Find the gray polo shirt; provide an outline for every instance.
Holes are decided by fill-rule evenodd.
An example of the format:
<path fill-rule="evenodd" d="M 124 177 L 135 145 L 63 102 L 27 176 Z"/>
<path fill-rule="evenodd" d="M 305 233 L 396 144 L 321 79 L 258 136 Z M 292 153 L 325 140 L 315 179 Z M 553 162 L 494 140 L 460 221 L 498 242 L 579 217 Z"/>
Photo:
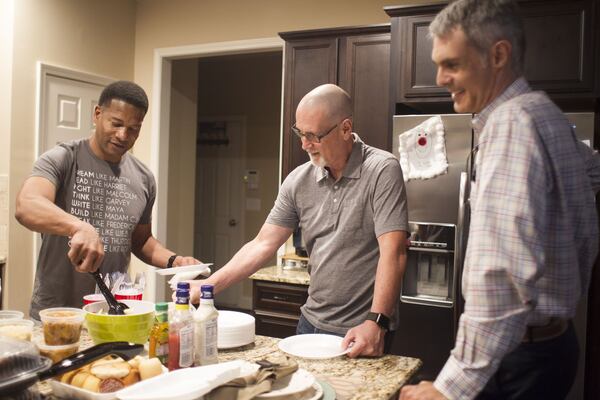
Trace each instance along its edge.
<path fill-rule="evenodd" d="M 296 168 L 284 180 L 274 206 L 267 218 L 267 223 L 294 229 L 300 225 L 310 260 L 310 283 L 307 302 L 302 308 L 302 313 L 309 322 L 318 328 L 342 334 L 364 321 L 372 303 L 375 277 L 379 255 L 377 237 L 387 232 L 408 230 L 406 193 L 401 169 L 398 161 L 391 153 L 365 145 L 356 134 L 350 157 L 340 179 L 336 183 L 326 169 L 318 167 L 308 162 Z M 397 326 L 397 309 L 392 317 L 392 330 Z"/>

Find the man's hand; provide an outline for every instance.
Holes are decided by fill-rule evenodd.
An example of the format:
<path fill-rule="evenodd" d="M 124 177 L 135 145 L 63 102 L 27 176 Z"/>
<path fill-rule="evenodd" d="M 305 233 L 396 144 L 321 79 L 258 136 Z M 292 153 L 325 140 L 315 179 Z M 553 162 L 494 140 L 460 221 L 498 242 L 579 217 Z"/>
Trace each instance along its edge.
<path fill-rule="evenodd" d="M 422 381 L 417 385 L 409 385 L 402 388 L 399 396 L 399 400 L 447 400 L 447 398 L 438 391 L 434 387 L 432 382 L 428 381 Z"/>
<path fill-rule="evenodd" d="M 349 358 L 354 358 L 360 355 L 369 356 L 380 356 L 383 354 L 385 333 L 383 329 L 373 321 L 368 320 L 348 331 L 342 342 L 342 347 L 347 348 L 352 342 L 353 344 L 350 350 L 347 354 Z"/>
<path fill-rule="evenodd" d="M 94 227 L 83 221 L 77 225 L 69 241 L 70 249 L 67 254 L 70 261 L 78 272 L 92 272 L 97 270 L 100 266 L 104 257 L 104 249 L 102 241 Z"/>
<path fill-rule="evenodd" d="M 173 262 L 173 267 L 178 267 L 182 266 L 191 265 L 201 264 L 202 262 L 191 256 L 177 256 Z"/>

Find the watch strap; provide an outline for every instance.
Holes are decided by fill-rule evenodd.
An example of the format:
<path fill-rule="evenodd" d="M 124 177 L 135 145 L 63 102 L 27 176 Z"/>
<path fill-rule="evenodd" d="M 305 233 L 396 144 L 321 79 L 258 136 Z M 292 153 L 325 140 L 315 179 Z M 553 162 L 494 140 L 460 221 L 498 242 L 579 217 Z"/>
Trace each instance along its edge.
<path fill-rule="evenodd" d="M 375 322 L 379 326 L 387 331 L 389 331 L 390 319 L 385 315 L 381 313 L 369 312 L 367 316 L 366 320 L 370 320 Z"/>
<path fill-rule="evenodd" d="M 169 258 L 167 263 L 166 268 L 172 268 L 175 260 L 178 256 L 176 253 Z"/>

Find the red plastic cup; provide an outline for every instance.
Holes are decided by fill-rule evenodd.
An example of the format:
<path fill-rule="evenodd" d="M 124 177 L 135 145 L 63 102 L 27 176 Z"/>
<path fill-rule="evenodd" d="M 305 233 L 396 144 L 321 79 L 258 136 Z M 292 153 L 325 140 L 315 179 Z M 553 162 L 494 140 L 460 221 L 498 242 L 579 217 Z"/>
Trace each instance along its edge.
<path fill-rule="evenodd" d="M 104 296 L 100 293 L 95 293 L 97 294 L 89 294 L 84 296 L 83 299 L 84 305 L 90 304 L 96 302 L 103 301 L 105 300 Z"/>
<path fill-rule="evenodd" d="M 115 299 L 120 301 L 121 300 L 142 300 L 142 295 L 143 295 L 142 291 L 141 291 L 137 289 L 122 289 L 124 290 L 120 290 L 115 293 Z"/>

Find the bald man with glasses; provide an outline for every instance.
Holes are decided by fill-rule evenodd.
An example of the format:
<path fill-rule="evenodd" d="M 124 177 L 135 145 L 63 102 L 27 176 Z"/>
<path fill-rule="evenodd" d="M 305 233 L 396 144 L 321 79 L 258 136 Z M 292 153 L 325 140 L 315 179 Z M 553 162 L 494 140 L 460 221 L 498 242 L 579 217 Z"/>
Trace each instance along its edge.
<path fill-rule="evenodd" d="M 217 293 L 249 276 L 263 266 L 287 240 L 296 228 L 300 226 L 310 259 L 310 283 L 307 302 L 301 308 L 302 313 L 296 333 L 327 333 L 344 337 L 343 347 L 351 347 L 348 356 L 378 356 L 389 350 L 394 331 L 398 325 L 397 304 L 401 280 L 406 262 L 406 244 L 408 226 L 406 192 L 399 162 L 392 154 L 366 145 L 352 129 L 352 102 L 348 94 L 338 86 L 327 84 L 313 89 L 299 103 L 292 131 L 301 141 L 302 147 L 309 155 L 310 161 L 294 169 L 285 179 L 270 214 L 256 237 L 241 248 L 226 265 L 205 281 L 192 281 L 192 298 L 197 301 L 200 284 L 213 284 Z"/>

